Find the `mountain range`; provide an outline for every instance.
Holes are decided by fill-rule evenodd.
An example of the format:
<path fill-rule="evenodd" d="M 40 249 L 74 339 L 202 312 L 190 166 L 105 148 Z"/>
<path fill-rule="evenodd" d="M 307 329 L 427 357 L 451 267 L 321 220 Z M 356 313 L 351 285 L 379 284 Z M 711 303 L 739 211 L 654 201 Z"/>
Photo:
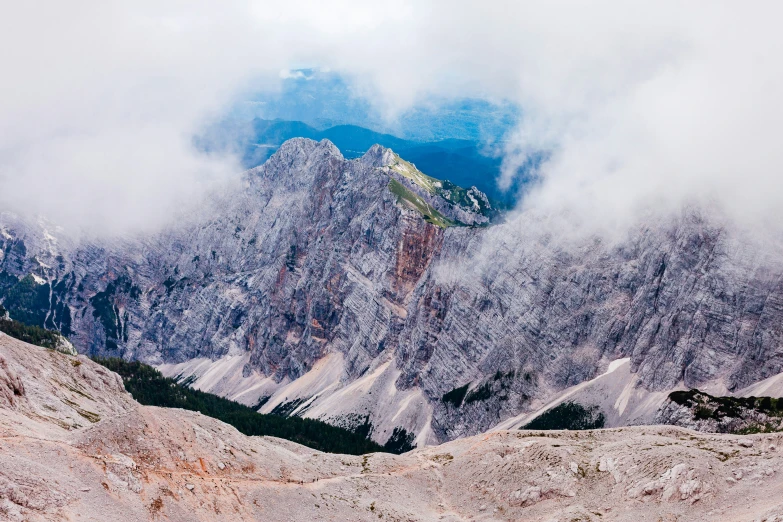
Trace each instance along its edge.
<path fill-rule="evenodd" d="M 419 99 L 415 106 L 397 112 L 389 119 L 389 113 L 382 114 L 372 102 L 373 96 L 366 92 L 358 92 L 354 83 L 337 72 L 308 68 L 286 71 L 282 76 L 279 90 L 264 89 L 247 94 L 226 111 L 225 118 L 231 121 L 248 121 L 258 118 L 268 120 L 298 121 L 320 130 L 336 126 L 360 126 L 415 142 L 433 142 L 452 139 L 480 142 L 500 140 L 518 124 L 522 112 L 519 106 L 509 100 L 478 98 L 429 97 Z"/>
<path fill-rule="evenodd" d="M 218 142 L 224 147 L 239 148 L 242 164 L 249 169 L 262 164 L 287 140 L 302 137 L 319 141 L 326 139 L 333 143 L 348 160 L 360 157 L 376 144 L 390 148 L 423 171 L 434 177 L 465 187 L 475 186 L 490 197 L 497 207 L 510 208 L 517 202 L 521 185 L 518 181 L 509 190 L 501 190 L 495 182 L 500 174 L 502 160 L 493 148 L 479 140 L 450 138 L 434 141 L 424 141 L 405 139 L 355 125 L 347 124 L 323 127 L 315 127 L 301 121 L 271 120 L 256 118 L 247 125 L 234 122 L 225 122 L 209 130 L 196 141 L 202 149 L 208 150 Z M 233 137 L 234 141 L 226 142 L 226 136 Z"/>
<path fill-rule="evenodd" d="M 0 217 L 0 299 L 12 318 L 63 331 L 80 353 L 141 360 L 182 381 L 268 412 L 317 418 L 347 428 L 370 424 L 370 436 L 381 445 L 400 432 L 419 447 L 505 427 L 523 426 L 542 411 L 569 400 L 600 409 L 607 427 L 654 423 L 672 390 L 698 388 L 713 395 L 780 394 L 783 351 L 783 270 L 777 256 L 755 250 L 749 240 L 699 209 L 687 209 L 670 219 L 644 223 L 616 242 L 590 236 L 563 239 L 554 233 L 551 217 L 523 211 L 494 222 L 492 202 L 482 193 L 430 176 L 389 148 L 374 146 L 357 159 L 347 159 L 330 140 L 288 139 L 263 165 L 246 172 L 242 183 L 204 203 L 202 211 L 149 236 L 77 241 L 44 220 L 32 221 L 5 212 Z"/>

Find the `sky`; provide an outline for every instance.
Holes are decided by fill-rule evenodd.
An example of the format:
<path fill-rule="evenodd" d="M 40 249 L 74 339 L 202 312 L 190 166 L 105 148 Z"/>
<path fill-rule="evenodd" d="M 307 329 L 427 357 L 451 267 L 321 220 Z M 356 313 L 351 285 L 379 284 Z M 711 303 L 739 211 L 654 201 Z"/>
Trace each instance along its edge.
<path fill-rule="evenodd" d="M 539 166 L 536 188 L 524 199 L 525 209 L 568 214 L 597 230 L 628 225 L 650 212 L 672 213 L 686 205 L 710 205 L 748 227 L 781 227 L 783 210 L 781 124 L 783 120 L 783 43 L 779 27 L 783 6 L 776 2 L 497 1 L 493 2 L 404 0 L 319 2 L 75 1 L 66 3 L 53 1 L 5 2 L 0 19 L 0 68 L 0 208 L 31 214 L 41 213 L 71 229 L 86 228 L 103 233 L 132 233 L 154 229 L 207 194 L 237 180 L 241 169 L 231 153 L 207 156 L 194 149 L 191 137 L 250 92 L 279 89 L 284 72 L 312 66 L 337 72 L 388 121 L 433 97 L 449 100 L 468 97 L 518 104 L 524 115 L 505 141 L 503 183 L 509 183 L 530 155 L 545 152 L 548 160 Z"/>

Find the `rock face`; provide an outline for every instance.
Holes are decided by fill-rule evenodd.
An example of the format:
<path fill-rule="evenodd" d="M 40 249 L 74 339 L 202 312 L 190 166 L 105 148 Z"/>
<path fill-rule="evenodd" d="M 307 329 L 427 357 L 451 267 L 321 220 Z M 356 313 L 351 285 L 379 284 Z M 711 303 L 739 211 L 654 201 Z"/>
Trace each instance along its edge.
<path fill-rule="evenodd" d="M 750 433 L 783 431 L 783 400 L 769 397 L 715 397 L 694 389 L 695 390 L 673 392 L 657 413 L 655 420 L 657 424 L 677 425 L 704 432 L 731 433 Z"/>
<path fill-rule="evenodd" d="M 229 425 L 191 411 L 139 406 L 123 391 L 121 378 L 83 356 L 72 356 L 25 344 L 0 334 L 0 509 L 0 520 L 17 521 L 106 520 L 236 521 L 373 520 L 459 521 L 464 520 L 630 521 L 645 520 L 733 521 L 778 520 L 783 516 L 783 504 L 779 494 L 783 480 L 783 433 L 747 436 L 708 435 L 672 427 L 637 427 L 589 432 L 500 431 L 398 455 L 374 454 L 359 456 L 325 454 L 280 439 L 244 436 Z M 11 390 L 12 401 L 4 398 L 4 390 Z"/>
<path fill-rule="evenodd" d="M 783 272 L 779 260 L 747 249 L 740 238 L 693 211 L 666 222 L 655 222 L 612 244 L 591 238 L 560 242 L 544 219 L 528 213 L 509 217 L 504 223 L 486 226 L 492 212 L 484 195 L 426 177 L 387 149 L 375 147 L 359 160 L 345 161 L 332 143 L 300 139 L 288 141 L 265 165 L 247 172 L 242 186 L 215 196 L 200 213 L 151 237 L 74 242 L 44 223 L 30 224 L 4 213 L 0 218 L 0 295 L 9 311 L 66 333 L 80 353 L 142 359 L 174 375 L 193 376 L 194 385 L 270 410 L 277 407 L 346 424 L 369 418 L 381 443 L 399 426 L 415 434 L 419 445 L 482 432 L 506 418 L 537 409 L 558 391 L 600 375 L 612 360 L 628 357 L 642 389 L 665 390 L 681 386 L 732 391 L 783 372 Z M 461 401 L 447 402 L 441 397 L 466 385 Z"/>

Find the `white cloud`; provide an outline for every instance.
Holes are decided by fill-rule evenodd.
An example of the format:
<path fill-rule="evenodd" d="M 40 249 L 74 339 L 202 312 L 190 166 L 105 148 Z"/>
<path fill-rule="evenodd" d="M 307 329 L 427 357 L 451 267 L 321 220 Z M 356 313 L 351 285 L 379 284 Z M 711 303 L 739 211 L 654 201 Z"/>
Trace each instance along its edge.
<path fill-rule="evenodd" d="M 160 222 L 174 206 L 238 172 L 231 157 L 204 158 L 190 148 L 190 137 L 204 121 L 223 110 L 240 91 L 261 84 L 275 89 L 282 72 L 307 63 L 341 72 L 390 116 L 430 96 L 479 96 L 517 101 L 525 115 L 507 150 L 507 177 L 531 151 L 551 150 L 551 159 L 540 168 L 541 186 L 527 204 L 546 210 L 570 209 L 570 213 L 602 225 L 633 220 L 640 208 L 676 209 L 686 201 L 707 200 L 724 208 L 731 216 L 749 223 L 782 223 L 783 192 L 780 188 L 783 149 L 779 145 L 783 75 L 779 23 L 782 7 L 776 2 L 496 2 L 399 0 L 383 2 L 150 2 L 78 2 L 18 3 L 5 9 L 0 25 L 4 82 L 0 83 L 0 205 L 41 211 L 75 224 L 112 223 L 116 230 L 136 229 Z"/>
<path fill-rule="evenodd" d="M 295 70 L 285 69 L 280 71 L 279 76 L 282 79 L 301 79 L 306 78 L 305 73 L 300 70 Z"/>

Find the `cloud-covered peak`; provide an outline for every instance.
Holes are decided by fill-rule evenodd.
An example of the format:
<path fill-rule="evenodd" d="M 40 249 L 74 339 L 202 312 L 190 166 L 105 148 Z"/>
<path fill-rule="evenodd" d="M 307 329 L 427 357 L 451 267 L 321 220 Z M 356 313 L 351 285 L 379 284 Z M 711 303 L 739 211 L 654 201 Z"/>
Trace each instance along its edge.
<path fill-rule="evenodd" d="M 42 17 L 38 6 L 20 2 L 7 9 L 0 25 L 4 81 L 0 88 L 0 206 L 20 211 L 45 213 L 55 220 L 84 226 L 124 230 L 156 226 L 184 201 L 193 201 L 218 183 L 240 175 L 232 154 L 205 155 L 192 146 L 192 135 L 247 92 L 280 88 L 281 72 L 324 67 L 343 76 L 352 93 L 390 120 L 407 110 L 437 100 L 477 98 L 522 106 L 521 123 L 504 143 L 505 183 L 532 158 L 547 158 L 538 165 L 539 189 L 527 198 L 528 205 L 554 212 L 566 209 L 584 222 L 626 223 L 637 219 L 640 208 L 674 211 L 687 202 L 714 205 L 739 222 L 780 226 L 783 193 L 779 188 L 783 158 L 778 127 L 783 118 L 781 40 L 777 21 L 783 9 L 774 2 L 638 3 L 555 1 L 505 4 L 400 0 L 377 5 L 353 0 L 323 5 L 302 0 L 274 3 L 167 4 L 145 1 L 50 5 Z"/>

